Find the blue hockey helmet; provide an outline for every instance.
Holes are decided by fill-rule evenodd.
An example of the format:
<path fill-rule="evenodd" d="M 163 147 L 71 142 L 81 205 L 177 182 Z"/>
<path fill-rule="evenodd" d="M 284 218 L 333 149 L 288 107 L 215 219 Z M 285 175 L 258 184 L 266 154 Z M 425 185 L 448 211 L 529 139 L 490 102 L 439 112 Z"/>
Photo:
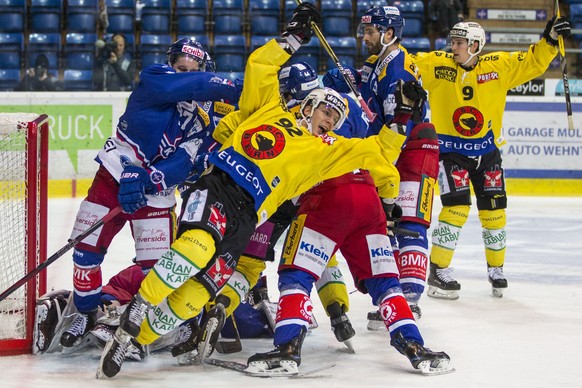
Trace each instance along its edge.
<path fill-rule="evenodd" d="M 190 38 L 181 38 L 171 45 L 166 52 L 166 61 L 168 65 L 172 66 L 178 58 L 185 55 L 198 62 L 200 71 L 205 71 L 207 61 L 210 57 L 209 55 L 200 43 Z"/>
<path fill-rule="evenodd" d="M 366 11 L 362 16 L 358 27 L 357 36 L 360 38 L 364 36 L 364 30 L 366 25 L 372 25 L 376 27 L 380 33 L 385 33 L 389 28 L 393 29 L 395 38 L 401 39 L 403 30 L 405 23 L 404 19 L 402 17 L 398 8 L 393 6 L 373 6 Z"/>
<path fill-rule="evenodd" d="M 301 101 L 313 90 L 320 87 L 318 76 L 315 70 L 306 62 L 298 62 L 281 69 L 279 75 L 279 88 L 281 95 L 289 94 L 294 100 Z"/>

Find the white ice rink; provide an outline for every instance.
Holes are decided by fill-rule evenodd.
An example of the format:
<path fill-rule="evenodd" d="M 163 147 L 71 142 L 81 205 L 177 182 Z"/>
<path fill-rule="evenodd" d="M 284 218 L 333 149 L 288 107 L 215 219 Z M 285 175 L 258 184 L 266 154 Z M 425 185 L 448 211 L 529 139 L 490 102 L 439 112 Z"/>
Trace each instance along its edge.
<path fill-rule="evenodd" d="M 451 357 L 456 373 L 425 378 L 414 371 L 406 358 L 390 347 L 388 333 L 366 331 L 366 314 L 371 308 L 369 296 L 352 293 L 349 316 L 357 332 L 353 340 L 357 354 L 348 354 L 335 339 L 321 306 L 315 301 L 315 314 L 320 326 L 307 337 L 303 346 L 302 365 L 306 368 L 328 363 L 337 363 L 335 368 L 301 379 L 259 379 L 207 365 L 196 367 L 179 367 L 169 354 L 155 354 L 142 363 L 126 362 L 118 376 L 110 380 L 95 380 L 99 352 L 87 352 L 69 357 L 58 355 L 0 357 L 0 387 L 166 387 L 264 387 L 269 386 L 300 387 L 463 387 L 582 387 L 582 269 L 582 198 L 551 198 L 509 197 L 507 230 L 508 242 L 505 272 L 510 285 L 502 299 L 492 297 L 487 279 L 480 229 L 475 208 L 463 232 L 453 263 L 456 278 L 462 284 L 461 297 L 456 301 L 435 300 L 423 295 L 421 302 L 423 316 L 418 324 L 429 348 L 446 351 Z M 78 207 L 79 200 L 50 200 L 49 223 L 49 255 L 65 245 Z M 103 266 L 105 280 L 131 262 L 133 243 L 127 227 L 115 240 Z M 72 259 L 69 253 L 48 268 L 48 287 L 71 289 Z M 252 352 L 272 350 L 271 340 L 243 340 L 243 352 L 231 355 L 214 354 L 213 357 L 244 361 Z M 268 271 L 271 299 L 276 300 L 275 268 L 272 264 Z M 441 210 L 437 197 L 434 217 Z M 350 277 L 347 268 L 342 262 L 344 274 Z"/>

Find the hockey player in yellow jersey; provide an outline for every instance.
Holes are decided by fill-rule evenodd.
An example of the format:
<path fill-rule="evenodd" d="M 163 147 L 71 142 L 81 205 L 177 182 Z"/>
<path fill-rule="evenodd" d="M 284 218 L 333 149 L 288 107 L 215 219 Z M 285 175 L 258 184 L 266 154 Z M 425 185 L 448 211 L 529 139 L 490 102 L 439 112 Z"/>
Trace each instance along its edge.
<path fill-rule="evenodd" d="M 169 251 L 159 259 L 122 315 L 120 325 L 113 338 L 104 348 L 96 377 L 113 377 L 120 371 L 126 349 L 131 341 L 148 344 L 186 320 L 199 314 L 202 307 L 219 293 L 234 271 L 239 257 L 257 226 L 266 221 L 283 202 L 306 191 L 318 182 L 344 174 L 357 168 L 368 169 L 382 198 L 394 198 L 398 192 L 399 175 L 393 165 L 405 138 L 386 127 L 378 135 L 364 139 L 346 139 L 332 135 L 317 137 L 311 134 L 312 128 L 326 133 L 340 126 L 345 117 L 345 103 L 335 92 L 323 93 L 321 98 L 311 100 L 299 125 L 279 95 L 278 71 L 291 55 L 311 39 L 311 22 L 321 22 L 321 17 L 313 4 L 303 3 L 297 7 L 281 38 L 271 40 L 251 54 L 247 61 L 243 91 L 239 103 L 239 110 L 231 113 L 221 120 L 214 133 L 215 139 L 223 145 L 218 152 L 210 154 L 209 161 L 212 165 L 198 181 L 189 188 L 184 198 L 176 240 Z"/>
<path fill-rule="evenodd" d="M 443 207 L 432 236 L 428 295 L 436 298 L 457 299 L 460 285 L 451 275 L 450 265 L 462 228 L 468 218 L 471 202 L 470 183 L 475 191 L 481 224 L 489 281 L 492 286 L 493 295 L 501 297 L 508 283 L 503 273 L 506 245 L 506 208 L 507 202 L 503 167 L 499 148 L 506 142 L 501 131 L 507 91 L 544 73 L 557 52 L 557 40 L 559 35 L 569 35 L 571 26 L 562 18 L 554 18 L 547 23 L 542 40 L 530 46 L 528 52 L 495 52 L 481 55 L 485 41 L 485 31 L 478 23 L 468 22 L 457 23 L 450 31 L 451 53 L 440 51 L 412 55 L 421 75 L 423 87 L 429 92 L 431 119 L 436 128 L 440 147 L 439 182 L 441 200 Z"/>

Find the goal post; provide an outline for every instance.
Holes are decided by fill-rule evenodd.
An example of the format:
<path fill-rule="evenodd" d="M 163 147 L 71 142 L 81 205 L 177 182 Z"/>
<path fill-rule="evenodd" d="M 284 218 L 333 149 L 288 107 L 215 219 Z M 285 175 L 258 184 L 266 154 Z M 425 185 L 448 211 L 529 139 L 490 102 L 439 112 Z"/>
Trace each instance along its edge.
<path fill-rule="evenodd" d="M 46 259 L 47 216 L 48 140 L 49 133 L 48 116 L 29 113 L 0 113 L 0 293 L 7 289 L 35 268 Z M 0 303 L 0 355 L 10 355 L 31 353 L 32 347 L 36 300 L 46 292 L 46 271 L 43 271 Z"/>

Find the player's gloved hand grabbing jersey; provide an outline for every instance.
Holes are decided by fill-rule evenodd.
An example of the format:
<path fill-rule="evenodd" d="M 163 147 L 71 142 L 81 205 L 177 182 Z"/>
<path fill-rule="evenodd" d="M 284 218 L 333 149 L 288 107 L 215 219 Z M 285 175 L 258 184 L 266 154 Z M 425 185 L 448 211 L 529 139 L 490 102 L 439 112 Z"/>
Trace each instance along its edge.
<path fill-rule="evenodd" d="M 388 198 L 382 198 L 381 200 L 384 211 L 386 215 L 387 225 L 387 233 L 390 237 L 394 235 L 393 231 L 394 227 L 396 227 L 398 222 L 402 216 L 403 212 L 401 207 L 397 204 L 396 204 L 394 199 Z"/>
<path fill-rule="evenodd" d="M 118 200 L 124 212 L 130 214 L 147 205 L 147 199 L 144 194 L 154 194 L 156 191 L 155 186 L 151 181 L 148 172 L 139 166 L 130 165 L 125 167 L 121 175 L 118 196 Z"/>
<path fill-rule="evenodd" d="M 396 86 L 395 94 L 396 106 L 393 119 L 390 128 L 403 135 L 406 133 L 406 125 L 411 118 L 415 124 L 421 121 L 423 107 L 427 97 L 427 93 L 417 81 L 411 81 L 403 82 L 403 80 L 399 80 Z"/>
<path fill-rule="evenodd" d="M 313 4 L 305 2 L 303 2 L 295 9 L 291 19 L 286 26 L 282 36 L 283 39 L 288 43 L 289 47 L 284 48 L 291 54 L 298 50 L 301 45 L 309 43 L 312 35 L 312 30 L 311 23 L 313 22 L 317 24 L 321 23 L 322 20 L 319 12 Z"/>
<path fill-rule="evenodd" d="M 548 21 L 544 31 L 543 36 L 547 42 L 555 46 L 559 45 L 558 44 L 558 40 L 559 36 L 569 36 L 571 33 L 571 28 L 570 24 L 565 17 L 556 18 L 555 16 Z"/>

